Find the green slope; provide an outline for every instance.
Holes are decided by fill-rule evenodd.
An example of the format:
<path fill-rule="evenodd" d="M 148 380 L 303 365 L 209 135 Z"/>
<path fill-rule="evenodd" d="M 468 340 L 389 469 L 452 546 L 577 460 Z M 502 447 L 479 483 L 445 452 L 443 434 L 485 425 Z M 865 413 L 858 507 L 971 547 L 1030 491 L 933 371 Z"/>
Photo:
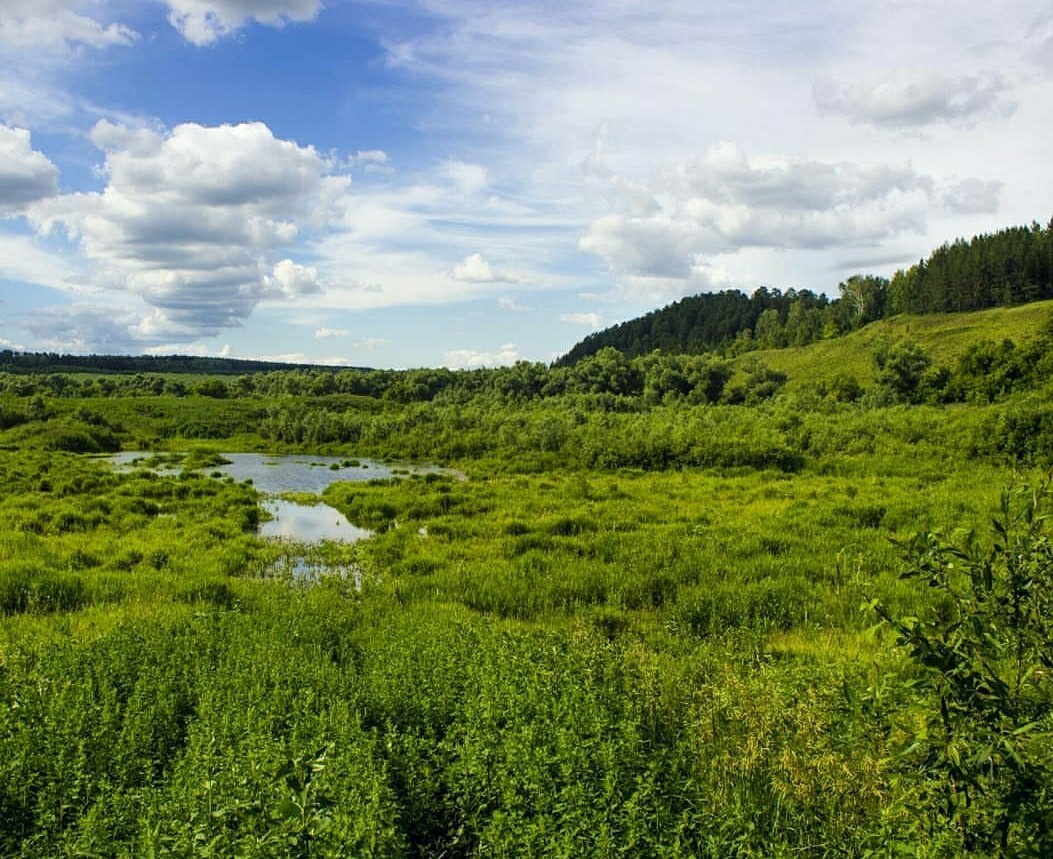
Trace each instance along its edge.
<path fill-rule="evenodd" d="M 1006 307 L 968 313 L 919 316 L 903 315 L 875 322 L 859 330 L 838 338 L 816 342 L 806 346 L 750 352 L 736 359 L 738 367 L 758 359 L 771 368 L 786 373 L 788 377 L 787 389 L 792 391 L 810 383 L 828 381 L 840 375 L 854 376 L 863 386 L 869 385 L 874 375 L 874 353 L 881 343 L 909 339 L 918 343 L 933 359 L 935 365 L 948 365 L 971 346 L 984 340 L 1000 342 L 1007 338 L 1019 345 L 1035 339 L 1047 328 L 1053 316 L 1053 300 L 1012 307 Z"/>

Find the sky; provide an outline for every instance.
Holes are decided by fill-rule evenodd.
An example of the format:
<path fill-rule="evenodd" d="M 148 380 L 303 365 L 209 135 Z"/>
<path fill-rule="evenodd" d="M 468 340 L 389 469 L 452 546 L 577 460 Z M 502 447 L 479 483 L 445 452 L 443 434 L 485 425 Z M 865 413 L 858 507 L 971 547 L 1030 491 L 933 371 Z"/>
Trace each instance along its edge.
<path fill-rule="evenodd" d="M 1053 1 L 1005 0 L 998 4 L 936 0 L 751 0 L 12 0 L 0 1 L 0 349 L 77 353 L 186 354 L 393 368 L 436 366 L 463 368 L 553 360 L 589 333 L 692 294 L 723 289 L 795 288 L 836 296 L 838 283 L 855 273 L 893 274 L 946 241 L 1053 217 Z"/>

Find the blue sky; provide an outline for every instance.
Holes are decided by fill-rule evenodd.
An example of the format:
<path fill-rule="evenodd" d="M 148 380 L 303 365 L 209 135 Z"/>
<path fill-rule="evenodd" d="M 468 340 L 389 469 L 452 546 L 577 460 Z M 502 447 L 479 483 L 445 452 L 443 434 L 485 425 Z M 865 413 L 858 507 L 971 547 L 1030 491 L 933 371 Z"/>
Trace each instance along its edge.
<path fill-rule="evenodd" d="M 1053 216 L 1053 177 L 1047 149 L 1053 126 L 1053 3 L 1015 0 L 999 4 L 904 0 L 875 3 L 591 0 L 520 2 L 443 0 L 6 0 L 0 6 L 0 347 L 29 350 L 216 355 L 387 367 L 489 365 L 556 358 L 584 335 L 691 293 L 766 285 L 836 294 L 838 282 L 856 271 L 890 274 L 950 239 Z"/>

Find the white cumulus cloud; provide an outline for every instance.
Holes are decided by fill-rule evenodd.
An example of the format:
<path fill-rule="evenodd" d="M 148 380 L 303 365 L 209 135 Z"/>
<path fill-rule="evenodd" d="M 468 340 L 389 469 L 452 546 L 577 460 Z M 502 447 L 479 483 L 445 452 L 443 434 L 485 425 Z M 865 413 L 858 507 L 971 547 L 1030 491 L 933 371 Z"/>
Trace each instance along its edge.
<path fill-rule="evenodd" d="M 268 288 L 270 297 L 281 298 L 293 298 L 304 295 L 320 292 L 321 288 L 318 278 L 318 273 L 316 268 L 298 264 L 289 259 L 283 259 L 275 265 L 272 275 L 268 275 L 263 278 L 263 284 Z"/>
<path fill-rule="evenodd" d="M 42 232 L 61 227 L 78 243 L 98 285 L 140 296 L 156 315 L 158 329 L 182 331 L 188 338 L 212 335 L 224 328 L 240 324 L 261 301 L 302 296 L 320 290 L 318 271 L 278 255 L 298 239 L 302 224 L 324 223 L 332 206 L 347 189 L 348 177 L 331 175 L 331 163 L 312 148 L 276 138 L 262 122 L 210 127 L 187 123 L 164 133 L 100 123 L 95 128 L 92 140 L 106 152 L 102 172 L 108 182 L 103 192 L 70 194 L 45 200 L 31 207 L 30 217 Z"/>
<path fill-rule="evenodd" d="M 253 22 L 273 27 L 282 27 L 289 23 L 312 21 L 322 8 L 321 0 L 164 0 L 170 9 L 168 20 L 189 42 L 200 46 L 209 45 Z"/>
<path fill-rule="evenodd" d="M 58 189 L 57 182 L 59 170 L 46 156 L 32 148 L 29 130 L 0 125 L 0 216 L 8 216 L 22 212 L 29 204 L 57 194 Z"/>
<path fill-rule="evenodd" d="M 496 270 L 479 252 L 468 256 L 453 268 L 452 276 L 455 280 L 468 283 L 513 283 L 516 279 L 508 273 Z"/>
<path fill-rule="evenodd" d="M 632 183 L 613 174 L 595 179 L 615 188 L 611 204 L 615 211 L 592 220 L 578 246 L 604 259 L 610 271 L 624 283 L 710 279 L 708 268 L 714 258 L 752 248 L 803 250 L 822 250 L 845 246 L 876 245 L 896 235 L 924 233 L 927 215 L 933 211 L 989 211 L 997 202 L 998 185 L 969 179 L 948 186 L 905 165 L 819 161 L 775 156 L 749 156 L 731 143 L 712 145 L 701 156 L 681 161 L 657 173 L 650 181 Z"/>

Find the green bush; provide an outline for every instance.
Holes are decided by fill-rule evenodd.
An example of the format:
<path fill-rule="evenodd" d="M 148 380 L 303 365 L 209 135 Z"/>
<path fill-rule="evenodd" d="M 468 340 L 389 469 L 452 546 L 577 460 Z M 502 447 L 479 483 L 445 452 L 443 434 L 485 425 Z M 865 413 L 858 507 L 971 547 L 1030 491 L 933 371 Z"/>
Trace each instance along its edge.
<path fill-rule="evenodd" d="M 892 625 L 916 672 L 913 687 L 928 697 L 929 708 L 921 725 L 908 735 L 902 752 L 904 765 L 921 776 L 913 811 L 923 817 L 922 828 L 936 823 L 957 852 L 987 856 L 1044 857 L 1053 854 L 1053 754 L 1049 742 L 1053 726 L 1053 548 L 1047 524 L 1051 497 L 1048 483 L 1036 489 L 1023 487 L 1005 491 L 989 545 L 972 535 L 962 543 L 948 543 L 932 533 L 910 544 L 908 577 L 922 581 L 937 593 L 936 609 L 917 617 L 894 617 L 882 604 L 875 604 L 881 618 Z"/>

